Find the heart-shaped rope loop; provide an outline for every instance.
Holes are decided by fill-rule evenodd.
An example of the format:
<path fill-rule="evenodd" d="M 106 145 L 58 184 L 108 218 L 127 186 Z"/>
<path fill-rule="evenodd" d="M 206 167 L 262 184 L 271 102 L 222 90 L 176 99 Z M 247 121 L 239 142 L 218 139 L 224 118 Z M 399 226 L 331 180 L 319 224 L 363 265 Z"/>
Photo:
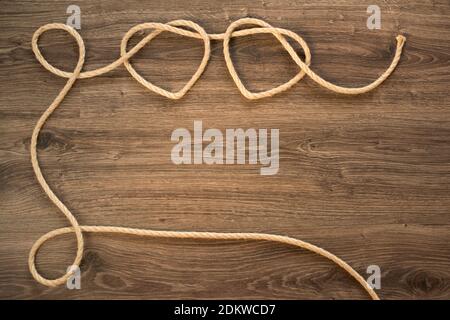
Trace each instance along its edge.
<path fill-rule="evenodd" d="M 300 59 L 293 48 L 285 38 L 284 36 L 287 36 L 296 41 L 300 45 L 304 52 L 305 56 L 305 64 L 310 66 L 311 56 L 310 50 L 307 44 L 300 36 L 293 32 L 285 29 L 278 28 L 274 28 L 269 24 L 261 20 L 252 18 L 244 18 L 236 21 L 229 26 L 224 35 L 223 44 L 223 48 L 224 56 L 228 70 L 239 90 L 247 99 L 258 99 L 271 96 L 286 90 L 291 87 L 304 77 L 305 72 L 302 68 L 292 79 L 283 84 L 268 90 L 261 92 L 251 92 L 245 87 L 235 69 L 234 64 L 231 58 L 229 46 L 230 40 L 236 28 L 243 25 L 247 25 L 251 24 L 260 26 L 261 28 L 246 29 L 250 31 L 245 35 L 251 35 L 261 33 L 269 33 L 273 34 L 288 52 L 293 59 Z"/>
<path fill-rule="evenodd" d="M 210 55 L 210 39 L 204 29 L 194 22 L 183 20 L 175 20 L 177 21 L 172 21 L 166 24 L 156 23 L 144 23 L 131 28 L 125 35 L 122 40 L 120 48 L 121 52 L 121 56 L 126 56 L 127 52 L 126 49 L 129 39 L 137 32 L 148 29 L 156 29 L 146 37 L 144 39 L 142 47 L 153 39 L 163 31 L 169 31 L 180 35 L 183 29 L 179 28 L 175 29 L 171 27 L 189 27 L 196 31 L 203 41 L 204 43 L 204 54 L 201 62 L 195 73 L 182 89 L 177 92 L 168 91 L 157 86 L 146 80 L 136 71 L 128 60 L 123 61 L 125 66 L 133 78 L 143 85 L 147 89 L 171 99 L 179 99 L 184 96 L 200 77 L 207 65 Z M 185 33 L 181 35 L 187 36 Z"/>
<path fill-rule="evenodd" d="M 47 70 L 56 75 L 68 79 L 65 85 L 51 104 L 40 117 L 32 133 L 30 148 L 32 167 L 39 183 L 49 198 L 67 218 L 70 227 L 52 230 L 37 240 L 31 248 L 28 261 L 30 271 L 35 280 L 44 285 L 52 287 L 64 284 L 74 272 L 69 271 L 59 278 L 53 279 L 48 279 L 42 276 L 36 269 L 36 255 L 43 243 L 59 235 L 70 233 L 74 233 L 77 241 L 77 250 L 73 265 L 79 266 L 83 256 L 84 247 L 83 232 L 104 233 L 117 233 L 151 237 L 207 239 L 269 241 L 292 245 L 313 252 L 330 260 L 350 274 L 367 292 L 374 299 L 379 299 L 372 287 L 349 265 L 343 260 L 322 248 L 301 240 L 279 235 L 260 233 L 224 233 L 210 232 L 149 230 L 112 226 L 86 226 L 80 225 L 74 215 L 56 195 L 45 180 L 40 167 L 37 155 L 37 143 L 40 131 L 45 123 L 52 113 L 61 103 L 77 79 L 89 78 L 101 75 L 115 69 L 123 64 L 133 78 L 149 90 L 171 99 L 181 99 L 200 77 L 207 65 L 210 55 L 210 40 L 223 40 L 224 59 L 231 76 L 242 95 L 249 99 L 258 99 L 271 96 L 284 91 L 291 87 L 306 75 L 322 86 L 339 93 L 348 94 L 359 94 L 372 90 L 382 83 L 393 71 L 398 64 L 405 41 L 405 37 L 401 35 L 397 36 L 397 46 L 395 55 L 390 65 L 380 77 L 370 84 L 359 88 L 348 88 L 335 85 L 323 79 L 310 69 L 311 55 L 308 45 L 300 36 L 293 32 L 285 29 L 273 27 L 269 24 L 259 19 L 245 18 L 233 22 L 227 29 L 225 33 L 217 34 L 207 34 L 204 29 L 192 21 L 178 20 L 164 24 L 160 23 L 144 23 L 131 28 L 123 37 L 120 47 L 120 58 L 106 66 L 93 70 L 82 72 L 85 56 L 85 46 L 82 38 L 76 30 L 64 24 L 48 24 L 41 27 L 34 33 L 32 40 L 32 49 L 37 59 Z M 134 69 L 129 60 L 133 56 L 160 33 L 165 31 L 202 40 L 204 44 L 204 55 L 197 70 L 183 88 L 177 92 L 168 91 L 159 87 L 145 79 Z M 251 92 L 244 86 L 232 62 L 230 51 L 230 42 L 231 38 L 263 33 L 273 34 L 299 67 L 299 72 L 291 79 L 283 84 L 268 90 L 260 92 Z M 73 72 L 63 71 L 52 65 L 43 57 L 38 45 L 38 41 L 41 35 L 47 31 L 55 29 L 66 31 L 75 39 L 78 45 L 79 55 L 77 64 Z M 128 51 L 127 46 L 129 40 L 136 32 L 148 29 L 154 30 Z M 295 40 L 304 52 L 306 61 L 302 61 L 285 37 Z M 236 30 L 243 25 L 256 25 L 256 28 Z"/>

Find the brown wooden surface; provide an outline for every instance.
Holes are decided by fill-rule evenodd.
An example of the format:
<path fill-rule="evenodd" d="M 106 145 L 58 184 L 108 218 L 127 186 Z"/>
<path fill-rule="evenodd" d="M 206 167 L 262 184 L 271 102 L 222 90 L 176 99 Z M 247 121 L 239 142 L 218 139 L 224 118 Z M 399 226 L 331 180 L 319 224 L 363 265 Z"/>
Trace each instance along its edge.
<path fill-rule="evenodd" d="M 182 100 L 172 101 L 144 90 L 122 67 L 102 77 L 79 81 L 45 126 L 39 142 L 39 155 L 44 173 L 52 187 L 84 225 L 114 225 L 171 230 L 250 231 L 290 235 L 317 244 L 341 257 L 363 275 L 368 265 L 378 264 L 382 271 L 382 289 L 377 292 L 384 299 L 424 298 L 429 299 L 450 299 L 450 107 L 448 96 L 450 76 L 450 5 L 448 1 L 378 1 L 382 11 L 382 30 L 368 31 L 366 7 L 374 1 L 230 1 L 76 1 L 82 11 L 82 34 L 87 46 L 86 70 L 102 66 L 117 58 L 121 36 L 133 25 L 147 21 L 165 22 L 179 18 L 197 21 L 210 33 L 223 32 L 231 21 L 247 16 L 262 18 L 274 25 L 294 30 L 306 39 L 312 49 L 312 67 L 325 78 L 342 85 L 366 85 L 388 66 L 395 50 L 395 36 L 400 32 L 408 38 L 398 70 L 379 88 L 368 94 L 350 97 L 334 94 L 306 79 L 287 92 L 270 99 L 249 102 L 240 95 L 226 70 L 220 41 L 212 43 L 212 58 L 202 78 Z M 46 288 L 35 282 L 28 272 L 27 255 L 33 242 L 49 230 L 68 225 L 64 218 L 48 200 L 35 179 L 29 159 L 29 143 L 33 125 L 64 84 L 64 80 L 47 72 L 35 59 L 30 46 L 31 35 L 42 24 L 66 21 L 66 7 L 74 1 L 1 1 L 0 10 L 0 298 L 8 298 L 346 298 L 368 298 L 361 288 L 338 267 L 312 253 L 271 243 L 148 239 L 124 236 L 87 235 L 85 256 L 82 265 L 82 289 Z M 193 120 L 203 120 L 204 128 L 280 128 L 280 170 L 277 176 L 259 176 L 259 166 L 175 166 L 170 159 L 172 130 L 181 127 L 192 128 Z M 163 34 L 133 59 L 138 71 L 162 87 L 180 88 L 198 65 L 202 52 L 201 41 Z M 288 80 L 298 69 L 272 37 L 264 35 L 232 40 L 232 53 L 240 73 L 250 88 L 261 90 Z M 61 275 L 74 258 L 75 242 L 71 235 L 47 243 L 38 256 L 38 269 L 49 278 Z M 70 71 L 77 58 L 75 43 L 60 31 L 45 34 L 40 44 L 45 56 L 54 64 Z"/>

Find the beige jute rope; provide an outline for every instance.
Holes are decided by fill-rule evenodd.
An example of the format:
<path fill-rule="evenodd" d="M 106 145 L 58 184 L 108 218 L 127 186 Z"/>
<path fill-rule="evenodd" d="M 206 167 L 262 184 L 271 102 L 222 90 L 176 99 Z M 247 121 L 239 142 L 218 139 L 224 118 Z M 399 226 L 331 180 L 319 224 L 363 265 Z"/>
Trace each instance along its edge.
<path fill-rule="evenodd" d="M 148 89 L 154 92 L 172 99 L 179 99 L 185 95 L 198 79 L 204 70 L 210 57 L 210 40 L 223 40 L 224 57 L 229 71 L 240 92 L 248 99 L 257 99 L 271 96 L 286 90 L 303 78 L 305 74 L 320 85 L 335 92 L 345 94 L 359 94 L 367 92 L 379 86 L 392 72 L 398 64 L 406 37 L 397 36 L 397 46 L 395 55 L 390 65 L 380 77 L 370 84 L 360 88 L 347 88 L 335 85 L 325 80 L 310 69 L 311 54 L 308 45 L 300 36 L 293 32 L 285 29 L 273 27 L 269 24 L 261 20 L 250 18 L 245 18 L 233 22 L 227 29 L 225 33 L 219 34 L 207 34 L 204 29 L 192 21 L 178 20 L 164 24 L 160 23 L 143 23 L 132 28 L 126 33 L 121 42 L 120 51 L 121 57 L 107 66 L 93 70 L 82 72 L 85 56 L 85 48 L 83 40 L 77 31 L 70 26 L 55 23 L 42 26 L 34 34 L 32 40 L 32 49 L 38 61 L 50 72 L 61 77 L 68 78 L 67 82 L 54 100 L 41 116 L 33 130 L 30 149 L 32 166 L 39 183 L 49 198 L 67 218 L 71 226 L 53 230 L 44 235 L 35 242 L 30 251 L 28 264 L 31 274 L 39 283 L 51 287 L 57 286 L 65 283 L 73 272 L 69 272 L 56 279 L 47 279 L 36 270 L 35 259 L 37 252 L 44 242 L 62 234 L 74 233 L 77 241 L 77 250 L 73 265 L 79 266 L 82 259 L 84 247 L 83 232 L 98 233 L 116 233 L 150 237 L 191 239 L 234 240 L 247 240 L 268 241 L 287 244 L 305 249 L 329 259 L 347 272 L 365 289 L 372 299 L 379 300 L 378 296 L 369 284 L 353 268 L 340 258 L 322 248 L 301 240 L 286 236 L 262 233 L 234 233 L 179 231 L 167 231 L 140 229 L 114 226 L 86 226 L 80 225 L 74 215 L 54 193 L 44 178 L 38 160 L 36 147 L 40 131 L 46 121 L 63 100 L 77 79 L 90 78 L 104 74 L 123 64 L 134 79 Z M 167 31 L 184 36 L 203 40 L 204 46 L 204 54 L 198 69 L 184 87 L 177 92 L 171 92 L 163 89 L 151 83 L 138 74 L 129 61 L 132 56 L 163 31 Z M 289 54 L 300 69 L 297 75 L 284 84 L 263 92 L 252 92 L 246 89 L 235 69 L 229 51 L 229 43 L 231 38 L 263 33 L 269 33 L 275 36 Z M 46 31 L 55 29 L 64 30 L 74 37 L 79 47 L 79 55 L 78 62 L 73 72 L 65 72 L 53 66 L 43 57 L 38 46 L 39 37 Z M 127 52 L 127 42 L 136 32 L 148 29 L 154 30 Z M 286 39 L 286 37 L 297 42 L 306 54 L 303 62 Z M 235 30 L 244 25 L 256 25 L 256 27 L 239 30 Z"/>

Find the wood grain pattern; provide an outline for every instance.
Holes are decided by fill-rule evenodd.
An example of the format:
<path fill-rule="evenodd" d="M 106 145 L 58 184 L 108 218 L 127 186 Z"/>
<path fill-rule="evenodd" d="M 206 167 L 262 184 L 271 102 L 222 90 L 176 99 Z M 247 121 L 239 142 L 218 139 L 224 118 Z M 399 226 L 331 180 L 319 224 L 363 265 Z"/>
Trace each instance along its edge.
<path fill-rule="evenodd" d="M 231 21 L 250 15 L 299 33 L 312 48 L 312 68 L 332 82 L 354 86 L 370 83 L 389 63 L 395 48 L 395 34 L 402 33 L 408 38 L 398 70 L 378 89 L 362 96 L 348 97 L 325 91 L 307 78 L 286 93 L 253 103 L 242 98 L 227 72 L 220 42 L 212 42 L 212 58 L 202 78 L 181 101 L 172 101 L 149 92 L 133 81 L 124 68 L 94 79 L 80 80 L 46 125 L 39 141 L 39 158 L 50 185 L 84 225 L 114 225 L 173 230 L 246 231 L 284 234 L 309 241 L 336 253 L 364 275 L 368 265 L 378 264 L 382 271 L 382 289 L 377 291 L 382 299 L 450 299 L 450 104 L 447 97 L 450 78 L 450 5 L 448 1 L 381 1 L 382 30 L 366 30 L 367 7 L 372 1 L 254 1 L 150 1 L 79 1 L 82 12 L 82 34 L 87 46 L 86 70 L 98 67 L 117 59 L 120 39 L 131 26 L 146 21 L 164 22 L 182 18 L 196 21 L 211 33 L 223 32 Z M 61 214 L 53 207 L 36 182 L 29 159 L 29 141 L 34 124 L 65 82 L 50 74 L 35 61 L 29 41 L 37 27 L 50 22 L 64 22 L 69 1 L 1 1 L 0 12 L 0 298 L 150 298 L 265 298 L 312 299 L 367 298 L 364 292 L 340 269 L 319 257 L 296 249 L 267 243 L 147 239 L 123 236 L 87 235 L 87 248 L 82 266 L 82 289 L 46 288 L 36 283 L 27 270 L 27 257 L 32 243 L 48 230 L 68 225 Z M 259 176 L 259 166 L 176 166 L 170 162 L 170 133 L 177 127 L 192 127 L 193 120 L 202 120 L 207 128 L 280 128 L 280 170 L 277 176 Z M 203 52 L 200 41 L 162 34 L 132 60 L 138 71 L 162 87 L 180 88 L 195 69 Z M 233 39 L 232 52 L 239 72 L 251 89 L 261 90 L 283 82 L 296 73 L 296 66 L 270 35 Z M 38 266 L 45 276 L 60 276 L 72 259 L 76 243 L 70 235 L 46 244 L 38 257 Z M 75 65 L 77 51 L 73 41 L 62 33 L 54 32 L 43 37 L 40 47 L 52 63 L 69 71 Z"/>

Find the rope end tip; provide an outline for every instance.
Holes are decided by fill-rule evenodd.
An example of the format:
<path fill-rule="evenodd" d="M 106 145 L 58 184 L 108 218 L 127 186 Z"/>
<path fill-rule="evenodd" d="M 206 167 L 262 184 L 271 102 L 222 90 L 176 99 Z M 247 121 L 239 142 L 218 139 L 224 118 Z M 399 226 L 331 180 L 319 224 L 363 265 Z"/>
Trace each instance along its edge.
<path fill-rule="evenodd" d="M 403 45 L 406 41 L 406 37 L 402 35 L 398 35 L 396 38 L 399 46 L 403 46 Z"/>

